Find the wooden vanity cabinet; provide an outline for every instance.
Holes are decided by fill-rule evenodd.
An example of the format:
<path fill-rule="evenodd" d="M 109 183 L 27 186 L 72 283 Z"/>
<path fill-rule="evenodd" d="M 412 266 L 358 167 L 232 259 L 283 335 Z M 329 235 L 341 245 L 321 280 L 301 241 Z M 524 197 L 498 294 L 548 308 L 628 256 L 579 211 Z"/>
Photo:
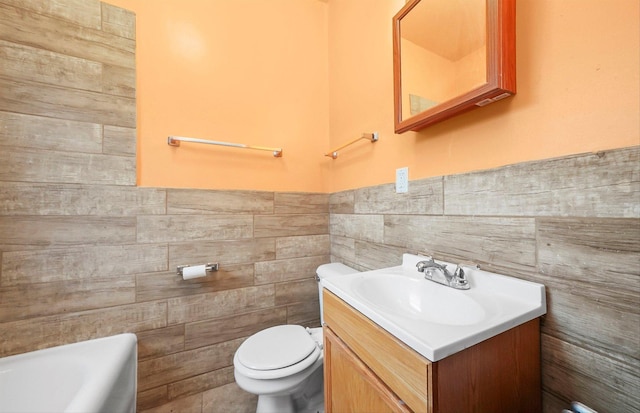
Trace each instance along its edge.
<path fill-rule="evenodd" d="M 455 413 L 488 412 L 494 413 L 507 412 L 537 413 L 541 411 L 540 340 L 539 322 L 537 318 L 441 360 L 432 363 L 330 292 L 323 290 L 325 359 L 324 364 L 325 386 L 325 413 L 397 412 Z"/>
<path fill-rule="evenodd" d="M 330 406 L 325 412 L 366 412 L 393 413 L 397 412 L 410 413 L 410 409 L 343 343 L 328 327 L 324 330 L 325 338 L 325 356 L 330 365 L 325 368 L 326 381 L 330 395 L 331 393 Z"/>

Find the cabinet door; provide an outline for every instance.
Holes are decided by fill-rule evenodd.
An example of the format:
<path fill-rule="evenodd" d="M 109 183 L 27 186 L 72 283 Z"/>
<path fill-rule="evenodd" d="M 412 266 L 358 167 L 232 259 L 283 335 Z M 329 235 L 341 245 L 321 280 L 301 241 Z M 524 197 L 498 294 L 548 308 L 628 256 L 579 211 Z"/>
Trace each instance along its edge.
<path fill-rule="evenodd" d="M 433 407 L 432 382 L 433 364 L 336 296 L 325 290 L 323 297 L 324 321 L 337 337 L 395 394 L 413 410 L 423 413 L 432 413 L 436 411 Z"/>
<path fill-rule="evenodd" d="M 325 390 L 325 409 L 326 413 L 368 412 L 373 413 L 411 413 L 410 409 L 355 355 L 326 325 L 324 331 L 325 358 L 324 362 Z"/>

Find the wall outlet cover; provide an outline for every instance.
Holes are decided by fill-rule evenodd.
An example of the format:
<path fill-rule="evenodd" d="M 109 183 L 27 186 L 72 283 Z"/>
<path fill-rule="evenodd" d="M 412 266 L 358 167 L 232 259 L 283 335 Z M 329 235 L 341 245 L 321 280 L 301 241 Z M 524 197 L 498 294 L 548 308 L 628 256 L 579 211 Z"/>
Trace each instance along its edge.
<path fill-rule="evenodd" d="M 405 168 L 400 168 L 396 169 L 396 183 L 395 187 L 396 189 L 396 193 L 408 193 L 408 167 L 403 167 Z"/>

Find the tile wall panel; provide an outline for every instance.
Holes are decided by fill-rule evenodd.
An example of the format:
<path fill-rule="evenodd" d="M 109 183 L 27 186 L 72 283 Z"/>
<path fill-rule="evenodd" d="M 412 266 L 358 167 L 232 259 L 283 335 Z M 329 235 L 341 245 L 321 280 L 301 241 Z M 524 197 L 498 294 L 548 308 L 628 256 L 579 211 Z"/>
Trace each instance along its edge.
<path fill-rule="evenodd" d="M 535 218 L 489 217 L 439 216 L 384 215 L 384 243 L 395 246 L 416 250 L 420 253 L 439 257 L 450 260 L 470 260 L 494 269 L 498 268 L 519 271 L 534 271 L 536 255 Z M 509 250 L 509 254 L 503 253 Z"/>
<path fill-rule="evenodd" d="M 575 218 L 569 219 L 543 218 L 538 221 L 537 231 L 538 249 L 538 268 L 540 273 L 548 276 L 550 282 L 562 286 L 571 281 L 572 290 L 564 289 L 574 294 L 596 299 L 598 304 L 640 314 L 636 299 L 640 291 L 640 238 L 640 220 L 627 218 L 593 219 Z"/>
<path fill-rule="evenodd" d="M 88 153 L 102 153 L 102 124 L 74 121 L 53 118 L 41 117 L 9 112 L 0 112 L 0 144 L 7 147 L 16 147 Z"/>
<path fill-rule="evenodd" d="M 224 265 L 216 272 L 210 273 L 207 277 L 197 278 L 189 280 L 183 280 L 176 273 L 175 269 L 165 272 L 157 272 L 136 275 L 136 296 L 139 301 L 153 300 L 201 294 L 211 292 L 249 287 L 254 285 L 254 264 L 244 264 L 242 265 Z"/>
<path fill-rule="evenodd" d="M 103 144 L 102 149 L 104 154 L 127 156 L 135 156 L 136 152 L 136 129 L 132 128 L 121 127 L 108 125 L 104 125 L 103 130 Z"/>
<path fill-rule="evenodd" d="M 317 283 L 316 279 L 305 279 L 303 280 L 293 281 L 275 284 L 275 301 L 276 305 L 282 305 L 303 302 L 315 301 L 319 299 Z"/>
<path fill-rule="evenodd" d="M 204 320 L 210 318 L 217 318 L 273 307 L 275 298 L 275 290 L 273 284 L 265 286 L 255 286 L 239 289 L 222 291 L 174 298 L 168 300 L 169 311 L 168 318 L 168 324 L 178 324 Z"/>
<path fill-rule="evenodd" d="M 142 360 L 155 358 L 159 356 L 176 353 L 184 350 L 184 338 L 185 324 L 171 326 L 164 328 L 158 328 L 151 330 L 146 330 L 137 334 L 138 340 L 138 360 Z"/>
<path fill-rule="evenodd" d="M 186 262 L 218 262 L 224 269 L 230 265 L 252 263 L 260 261 L 267 261 L 276 259 L 275 250 L 276 238 L 248 238 L 246 239 L 236 239 L 217 241 L 209 241 L 199 240 L 196 242 L 187 242 L 173 243 L 169 244 L 169 265 L 171 269 Z"/>
<path fill-rule="evenodd" d="M 238 338 L 247 337 L 265 328 L 287 323 L 287 313 L 285 307 L 279 307 L 266 309 L 244 314 L 187 324 L 185 332 L 185 349 L 191 349 L 232 340 Z"/>
<path fill-rule="evenodd" d="M 235 406 L 237 411 L 255 411 L 255 397 L 239 390 L 233 381 L 232 356 L 246 334 L 281 321 L 318 326 L 318 298 L 313 266 L 330 258 L 363 270 L 398 264 L 402 252 L 429 252 L 442 259 L 478 261 L 490 269 L 547 284 L 549 311 L 542 325 L 544 410 L 552 413 L 577 398 L 602 411 L 638 411 L 640 329 L 637 262 L 640 218 L 640 147 L 530 163 L 486 171 L 410 182 L 408 194 L 395 194 L 391 184 L 330 194 L 280 193 L 135 187 L 135 18 L 132 13 L 92 0 L 28 1 L 0 0 L 0 47 L 9 58 L 0 63 L 0 273 L 0 356 L 125 332 L 136 332 L 140 342 L 138 412 L 204 412 L 220 406 Z M 200 264 L 219 260 L 222 270 L 202 279 L 183 281 L 174 273 L 176 264 Z M 52 69 L 43 72 L 38 65 L 44 62 Z M 66 71 L 74 82 L 56 75 Z"/>
<path fill-rule="evenodd" d="M 276 193 L 274 200 L 275 214 L 323 214 L 328 212 L 329 204 L 329 194 L 299 193 Z"/>
<path fill-rule="evenodd" d="M 235 383 L 231 383 L 224 386 L 218 387 L 208 391 L 203 394 L 203 412 L 209 412 L 218 410 L 225 411 L 231 411 L 252 413 L 256 410 L 252 407 L 257 404 L 257 397 L 241 390 Z"/>
<path fill-rule="evenodd" d="M 135 299 L 135 279 L 132 275 L 106 278 L 68 281 L 55 283 L 42 283 L 4 287 L 0 287 L 0 322 L 11 321 L 55 314 L 76 312 L 90 309 L 101 308 L 133 303 Z"/>
<path fill-rule="evenodd" d="M 252 395 L 240 390 L 243 395 L 238 393 L 238 389 L 235 385 L 235 381 L 232 367 L 225 367 L 216 370 L 169 384 L 167 394 L 169 399 L 177 399 L 206 391 L 205 393 L 212 391 L 225 391 L 230 388 L 229 384 L 236 387 L 236 392 L 233 392 L 239 400 L 249 397 L 253 399 Z M 217 408 L 206 409 L 203 405 L 203 412 L 212 412 L 217 410 Z M 207 395 L 202 394 L 203 398 Z"/>
<path fill-rule="evenodd" d="M 264 237 L 277 237 L 326 234 L 328 223 L 328 213 L 317 213 L 319 214 L 261 215 L 255 215 L 254 234 L 255 238 Z"/>
<path fill-rule="evenodd" d="M 218 215 L 214 216 L 196 215 L 155 215 L 151 216 L 137 216 L 137 242 L 176 242 L 189 241 L 246 239 L 251 238 L 253 231 L 253 217 L 249 215 Z"/>
<path fill-rule="evenodd" d="M 349 190 L 330 194 L 329 203 L 329 209 L 331 214 L 353 214 L 355 211 L 355 190 Z"/>
<path fill-rule="evenodd" d="M 97 92 L 102 90 L 102 67 L 100 63 L 86 60 L 27 46 L 5 41 L 0 41 L 0 54 L 4 57 L 0 63 L 0 76 L 28 81 L 42 82 L 48 84 Z M 51 71 L 49 67 L 56 67 L 61 70 Z"/>
<path fill-rule="evenodd" d="M 29 247 L 33 246 L 44 247 L 61 247 L 77 245 L 108 244 L 117 243 L 126 244 L 135 242 L 136 230 L 134 217 L 66 216 L 0 216 L 0 246 Z"/>
<path fill-rule="evenodd" d="M 99 29 L 101 25 L 100 6 L 101 2 L 98 0 L 77 0 L 55 1 L 32 1 L 26 2 L 23 0 L 3 0 L 2 3 L 22 8 L 49 16 L 66 20 L 79 26 L 84 27 Z"/>
<path fill-rule="evenodd" d="M 167 301 L 155 301 L 69 313 L 62 313 L 54 315 L 0 323 L 0 348 L 3 356 L 85 340 L 127 332 L 134 333 L 166 327 L 167 323 Z"/>
<path fill-rule="evenodd" d="M 139 363 L 138 388 L 141 392 L 166 383 L 170 383 L 220 369 L 232 365 L 233 354 L 243 339 L 238 339 L 217 344 L 185 351 L 157 358 L 145 360 Z"/>
<path fill-rule="evenodd" d="M 255 274 L 255 280 L 256 284 L 263 284 L 276 283 L 294 280 L 307 279 L 309 273 L 315 273 L 316 268 L 320 265 L 329 261 L 329 256 L 320 255 L 311 257 L 295 258 L 285 260 L 265 261 L 256 263 Z"/>
<path fill-rule="evenodd" d="M 287 324 L 296 324 L 303 325 L 307 327 L 315 327 L 320 325 L 320 315 L 318 311 L 318 299 L 311 299 L 310 296 L 308 300 L 286 305 L 287 313 Z"/>
<path fill-rule="evenodd" d="M 542 323 L 542 342 L 543 402 L 544 412 L 556 412 L 568 407 L 571 400 L 580 400 L 599 411 L 640 412 L 640 332 L 640 146 L 594 154 L 588 154 L 522 164 L 478 172 L 430 179 L 432 186 L 409 183 L 409 194 L 393 194 L 390 184 L 341 192 L 330 195 L 330 220 L 331 258 L 364 270 L 399 265 L 402 252 L 433 254 L 434 258 L 452 261 L 474 261 L 486 269 L 545 284 L 548 312 Z M 432 210 L 420 211 L 425 200 L 433 200 Z M 442 197 L 437 197 L 436 182 L 442 182 Z M 383 235 L 379 235 L 379 223 L 383 221 Z"/>
<path fill-rule="evenodd" d="M 442 214 L 443 210 L 443 186 L 442 177 L 435 178 L 411 181 L 411 190 L 405 194 L 399 196 L 395 191 L 395 184 L 389 184 L 371 187 L 362 188 L 355 190 L 354 209 L 357 214 L 369 214 L 373 213 L 380 214 Z"/>
<path fill-rule="evenodd" d="M 34 4 L 43 5 L 51 2 L 40 0 L 26 2 L 22 1 L 10 0 L 10 4 L 16 2 L 16 6 L 9 5 L 4 1 L 0 3 L 0 38 L 5 41 L 37 48 L 74 57 L 122 67 L 135 68 L 135 41 L 89 26 L 85 26 L 72 21 L 59 19 L 56 15 L 31 11 L 24 8 L 26 6 L 35 9 Z M 69 0 L 62 0 L 57 2 L 61 9 L 68 11 L 75 10 L 76 6 L 68 4 Z M 85 4 L 84 0 L 72 0 L 76 3 Z M 87 1 L 95 4 L 95 0 Z"/>
<path fill-rule="evenodd" d="M 0 55 L 0 116 L 0 357 L 83 340 L 127 332 L 137 333 L 139 364 L 138 412 L 209 412 L 221 406 L 234 406 L 226 410 L 255 412 L 256 397 L 239 389 L 234 383 L 232 357 L 239 344 L 252 333 L 276 324 L 297 323 L 307 326 L 319 326 L 319 311 L 315 267 L 329 261 L 329 195 L 310 193 L 285 193 L 136 187 L 135 38 L 135 14 L 95 0 L 0 0 Z M 176 273 L 176 265 L 197 265 L 217 261 L 221 269 L 205 277 L 184 281 Z"/>
<path fill-rule="evenodd" d="M 102 91 L 116 96 L 120 96 L 128 98 L 135 99 L 135 88 L 136 84 L 135 69 L 122 67 L 113 65 L 104 65 L 102 73 Z"/>
<path fill-rule="evenodd" d="M 165 194 L 163 190 L 152 188 L 140 188 L 110 185 L 54 184 L 14 182 L 3 182 L 0 192 L 0 215 L 9 215 L 104 216 L 120 217 L 125 216 L 136 216 L 140 214 L 165 214 Z M 112 202 L 104 202 L 105 198 Z M 20 196 L 16 197 L 17 192 Z"/>
<path fill-rule="evenodd" d="M 640 178 L 637 166 L 640 162 L 640 156 L 635 148 L 615 151 L 594 153 L 550 160 L 543 163 L 531 162 L 480 172 L 445 177 L 445 214 L 452 215 L 556 216 L 573 217 L 640 217 L 640 203 L 628 201 L 640 192 Z"/>
<path fill-rule="evenodd" d="M 355 268 L 356 262 L 355 239 L 344 236 L 334 235 L 330 235 L 331 245 L 331 252 L 332 262 L 341 262 Z"/>
<path fill-rule="evenodd" d="M 330 219 L 330 234 L 340 236 L 366 241 L 382 243 L 384 238 L 384 215 L 367 215 L 345 214 L 331 214 Z"/>
<path fill-rule="evenodd" d="M 370 270 L 401 265 L 403 253 L 418 253 L 421 251 L 415 251 L 410 248 L 393 246 L 386 244 L 373 243 L 365 241 L 358 241 L 360 240 L 354 242 L 354 253 L 358 258 L 359 265 L 361 266 L 360 270 Z"/>
<path fill-rule="evenodd" d="M 205 191 L 189 189 L 167 189 L 167 206 L 169 214 L 256 214 L 265 213 L 272 214 L 274 210 L 274 194 L 270 192 L 248 191 Z"/>
<path fill-rule="evenodd" d="M 321 255 L 327 252 L 330 246 L 330 239 L 328 234 L 323 234 L 321 235 L 299 236 L 278 238 L 276 241 L 276 256 L 278 259 L 291 258 L 295 258 Z"/>
<path fill-rule="evenodd" d="M 52 248 L 23 251 L 8 251 L 3 252 L 0 282 L 0 286 L 17 285 L 26 285 L 59 281 L 80 280 L 85 281 L 96 278 L 114 277 L 137 274 L 142 271 L 161 271 L 166 269 L 167 255 L 166 245 L 158 244 L 130 244 L 128 245 L 82 246 L 70 248 Z"/>
<path fill-rule="evenodd" d="M 544 332 L 571 342 L 579 343 L 585 347 L 597 349 L 607 353 L 609 357 L 616 357 L 627 361 L 640 368 L 638 360 L 640 354 L 638 325 L 640 325 L 640 319 L 636 311 L 623 311 L 607 306 L 599 305 L 596 299 L 575 294 L 570 291 L 564 291 L 549 283 L 549 291 L 547 292 L 549 313 L 547 314 L 543 328 Z"/>
<path fill-rule="evenodd" d="M 0 110 L 49 117 L 54 117 L 85 122 L 99 123 L 132 128 L 136 127 L 135 110 L 135 99 L 131 98 L 90 91 L 15 79 L 7 80 L 0 78 L 0 87 L 3 91 L 4 99 L 0 101 Z"/>
<path fill-rule="evenodd" d="M 136 36 L 135 13 L 106 3 L 101 3 L 101 27 L 103 31 L 125 38 L 135 40 Z"/>
<path fill-rule="evenodd" d="M 543 344 L 542 351 L 545 367 L 548 371 L 545 377 L 550 381 L 549 386 L 563 390 L 571 400 L 580 400 L 588 406 L 594 406 L 609 398 L 614 394 L 616 398 L 617 411 L 635 411 L 640 405 L 640 384 L 637 379 L 638 363 L 630 364 L 613 358 L 609 358 L 598 353 L 553 337 L 547 337 Z M 607 375 L 602 375 L 603 370 L 615 370 L 615 374 Z M 571 386 L 567 386 L 567 382 L 571 382 Z"/>
<path fill-rule="evenodd" d="M 168 397 L 168 385 L 163 385 L 144 391 L 138 391 L 137 396 L 137 412 L 143 411 L 146 412 L 154 411 L 159 412 L 182 412 L 182 410 L 172 410 L 174 405 L 183 401 L 184 397 L 171 402 Z M 194 412 L 197 413 L 201 413 L 201 409 Z"/>
<path fill-rule="evenodd" d="M 203 411 L 203 404 L 202 402 L 203 394 L 196 394 L 194 395 L 180 398 L 170 401 L 167 403 L 158 407 L 143 410 L 146 412 L 153 413 L 172 413 L 176 412 L 185 413 L 199 413 Z"/>
<path fill-rule="evenodd" d="M 6 181 L 63 183 L 92 184 L 135 185 L 136 180 L 135 173 L 135 158 L 94 154 L 84 154 L 69 152 L 57 152 L 26 149 L 16 151 L 5 148 L 0 153 L 0 180 Z"/>

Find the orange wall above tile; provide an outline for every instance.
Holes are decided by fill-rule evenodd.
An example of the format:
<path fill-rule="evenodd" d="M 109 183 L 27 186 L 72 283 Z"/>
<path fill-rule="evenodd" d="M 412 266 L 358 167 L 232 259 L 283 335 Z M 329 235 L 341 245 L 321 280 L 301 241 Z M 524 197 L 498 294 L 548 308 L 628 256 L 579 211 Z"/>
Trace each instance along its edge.
<path fill-rule="evenodd" d="M 143 186 L 331 192 L 394 181 L 396 168 L 408 166 L 410 179 L 459 173 L 533 160 L 640 145 L 640 13 L 638 0 L 590 1 L 586 8 L 583 0 L 517 0 L 517 95 L 423 130 L 399 135 L 393 134 L 393 108 L 391 19 L 405 0 L 158 0 L 107 0 L 137 13 L 138 181 Z M 184 144 L 179 148 L 167 147 L 166 138 L 170 134 L 284 148 L 284 158 L 276 159 L 264 152 Z M 344 150 L 336 161 L 322 156 L 325 152 L 372 130 L 380 133 L 380 140 L 375 145 L 362 141 Z"/>
<path fill-rule="evenodd" d="M 136 12 L 137 36 L 138 184 L 142 186 L 307 191 L 327 192 L 323 154 L 328 138 L 327 4 L 316 0 L 109 0 L 108 3 Z M 168 135 L 175 135 L 269 147 L 282 147 L 284 156 L 276 159 L 268 152 L 184 143 L 178 148 L 167 146 Z"/>

